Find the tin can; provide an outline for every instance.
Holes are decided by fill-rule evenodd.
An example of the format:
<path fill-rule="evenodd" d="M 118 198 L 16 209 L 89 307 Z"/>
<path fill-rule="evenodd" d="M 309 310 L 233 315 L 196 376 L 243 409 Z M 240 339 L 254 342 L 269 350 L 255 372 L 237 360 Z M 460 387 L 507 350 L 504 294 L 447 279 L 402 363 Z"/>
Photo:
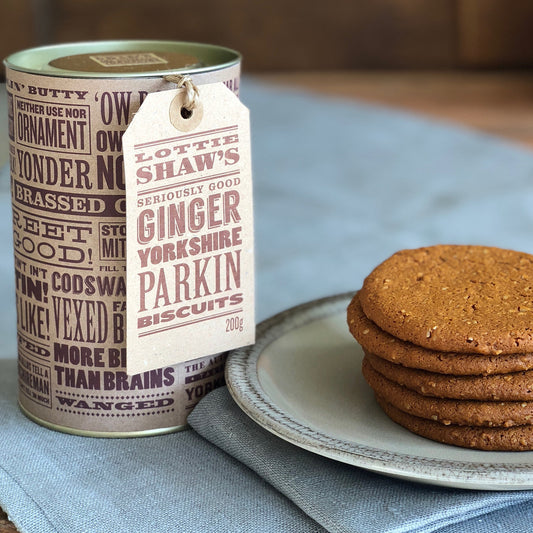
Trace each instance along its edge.
<path fill-rule="evenodd" d="M 19 404 L 26 415 L 38 423 L 57 430 L 81 435 L 111 437 L 138 436 L 171 432 L 186 427 L 186 416 L 203 395 L 224 382 L 224 353 L 131 376 L 126 374 L 125 317 L 126 302 L 125 191 L 121 137 L 147 93 L 175 88 L 164 76 L 172 74 L 188 74 L 196 85 L 221 81 L 238 95 L 240 74 L 240 54 L 230 49 L 195 43 L 151 41 L 108 41 L 47 46 L 18 52 L 5 59 L 7 82 L 17 319 L 19 382 Z"/>

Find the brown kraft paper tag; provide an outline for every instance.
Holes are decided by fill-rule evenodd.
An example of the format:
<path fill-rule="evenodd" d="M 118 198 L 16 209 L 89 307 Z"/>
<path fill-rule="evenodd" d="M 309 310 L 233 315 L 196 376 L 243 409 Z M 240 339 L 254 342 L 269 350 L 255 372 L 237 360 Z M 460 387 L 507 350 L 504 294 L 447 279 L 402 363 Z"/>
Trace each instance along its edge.
<path fill-rule="evenodd" d="M 192 115 L 182 110 L 186 95 L 185 88 L 149 94 L 123 136 L 123 147 L 126 188 L 127 310 L 127 373 L 133 374 L 183 362 L 253 343 L 255 339 L 254 293 L 253 215 L 249 111 L 223 83 L 200 85 Z"/>

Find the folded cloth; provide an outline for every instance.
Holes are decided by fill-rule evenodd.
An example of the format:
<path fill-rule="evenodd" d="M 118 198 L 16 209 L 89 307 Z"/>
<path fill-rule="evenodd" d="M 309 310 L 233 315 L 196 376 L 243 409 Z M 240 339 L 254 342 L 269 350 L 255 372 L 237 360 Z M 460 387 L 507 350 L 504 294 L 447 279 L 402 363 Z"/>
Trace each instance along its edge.
<path fill-rule="evenodd" d="M 17 389 L 16 360 L 0 360 L 0 504 L 21 533 L 131 533 L 139 531 L 147 533 L 252 532 L 285 533 L 291 531 L 320 533 L 325 530 L 250 470 L 190 430 L 165 436 L 125 439 L 100 439 L 75 436 L 56 432 L 39 426 L 22 415 L 16 403 Z"/>
<path fill-rule="evenodd" d="M 189 423 L 201 435 L 249 467 L 296 504 L 311 517 L 331 532 L 345 533 L 426 532 L 435 531 L 453 533 L 508 531 L 519 532 L 529 531 L 533 522 L 533 491 L 504 492 L 478 491 L 438 487 L 395 479 L 331 460 L 299 448 L 266 431 L 240 410 L 225 386 L 209 394 L 198 404 L 189 418 Z"/>
<path fill-rule="evenodd" d="M 533 189 L 533 158 L 531 153 L 491 137 L 382 108 L 267 87 L 252 80 L 244 80 L 242 96 L 251 111 L 252 123 L 257 281 L 257 316 L 261 320 L 303 301 L 356 289 L 373 266 L 398 249 L 442 242 L 489 244 L 533 252 L 531 236 Z M 294 448 L 261 431 L 224 398 L 225 391 L 214 393 L 193 413 L 194 427 L 218 446 L 190 431 L 159 437 L 122 440 L 88 439 L 52 432 L 27 421 L 16 408 L 16 367 L 12 361 L 0 361 L 0 503 L 23 533 L 168 531 L 249 532 L 366 531 L 457 531 L 530 531 L 531 517 L 527 493 L 490 494 L 440 489 L 396 481 L 320 458 Z M 15 357 L 16 327 L 8 171 L 0 170 L 0 339 L 0 359 Z M 228 448 L 235 457 L 223 453 L 217 446 Z"/>

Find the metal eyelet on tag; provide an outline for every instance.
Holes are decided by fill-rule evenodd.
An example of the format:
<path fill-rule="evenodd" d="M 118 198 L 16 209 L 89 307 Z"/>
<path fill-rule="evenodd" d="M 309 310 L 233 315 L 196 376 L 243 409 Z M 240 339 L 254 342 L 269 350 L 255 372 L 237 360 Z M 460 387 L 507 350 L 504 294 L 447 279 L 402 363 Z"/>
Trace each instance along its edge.
<path fill-rule="evenodd" d="M 186 132 L 194 130 L 201 122 L 203 115 L 203 108 L 199 96 L 199 90 L 194 84 L 189 76 L 177 74 L 178 75 L 167 75 L 164 79 L 169 82 L 176 84 L 178 89 L 183 89 L 171 102 L 169 112 L 170 121 L 175 128 L 181 131 Z"/>
<path fill-rule="evenodd" d="M 169 106 L 169 117 L 173 126 L 180 131 L 185 132 L 191 131 L 197 128 L 202 120 L 203 116 L 203 107 L 201 101 L 197 99 L 193 108 L 189 109 L 185 106 L 186 102 L 186 92 L 184 91 L 178 93 Z"/>

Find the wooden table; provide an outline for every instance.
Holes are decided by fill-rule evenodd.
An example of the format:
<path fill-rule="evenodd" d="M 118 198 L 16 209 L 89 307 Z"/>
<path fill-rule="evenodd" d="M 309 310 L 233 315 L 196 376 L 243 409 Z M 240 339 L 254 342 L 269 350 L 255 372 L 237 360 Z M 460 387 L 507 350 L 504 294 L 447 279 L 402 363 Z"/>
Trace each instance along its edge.
<path fill-rule="evenodd" d="M 355 98 L 365 101 L 415 112 L 500 136 L 529 148 L 533 149 L 533 72 L 404 72 L 312 72 L 281 74 L 263 74 L 255 77 L 269 84 L 307 89 L 313 92 L 346 98 Z M 3 512 L 0 508 L 0 533 L 17 533 L 16 529 Z"/>
<path fill-rule="evenodd" d="M 18 531 L 15 527 L 7 518 L 7 516 L 5 512 L 1 509 L 0 510 L 0 533 L 17 533 Z"/>
<path fill-rule="evenodd" d="M 314 92 L 347 98 L 355 98 L 396 108 L 400 108 L 460 124 L 492 134 L 497 135 L 533 148 L 533 72 L 485 72 L 481 71 L 395 72 L 376 71 L 372 72 L 313 72 L 282 74 L 266 74 L 258 77 L 265 82 L 308 89 Z"/>

